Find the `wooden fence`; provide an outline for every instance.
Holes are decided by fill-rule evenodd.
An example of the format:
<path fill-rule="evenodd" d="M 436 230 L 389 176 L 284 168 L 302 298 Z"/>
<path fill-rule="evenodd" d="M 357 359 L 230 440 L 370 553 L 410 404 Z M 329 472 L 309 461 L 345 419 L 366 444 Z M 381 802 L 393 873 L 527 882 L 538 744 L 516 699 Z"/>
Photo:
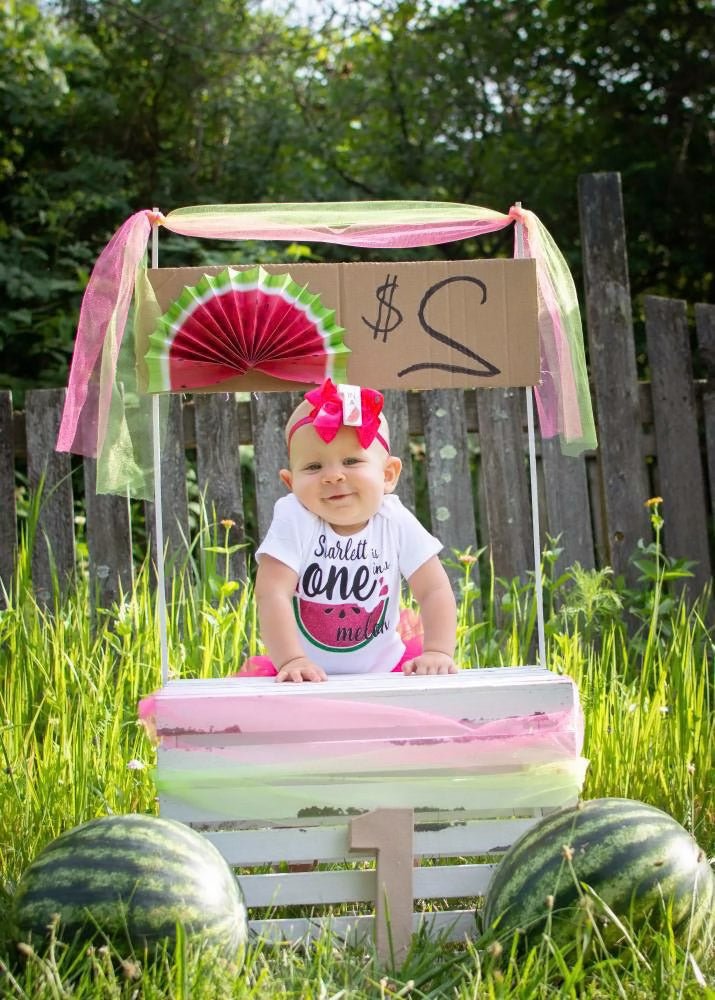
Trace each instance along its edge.
<path fill-rule="evenodd" d="M 664 546 L 668 555 L 697 561 L 689 588 L 695 594 L 712 578 L 711 533 L 715 479 L 715 305 L 695 305 L 698 350 L 707 378 L 694 381 L 686 302 L 650 296 L 644 302 L 650 383 L 638 383 L 620 179 L 613 173 L 582 176 L 579 193 L 589 363 L 599 442 L 598 450 L 576 459 L 562 456 L 557 441 L 542 441 L 539 448 L 539 504 L 542 536 L 560 537 L 559 570 L 578 561 L 585 567 L 608 565 L 634 583 L 636 572 L 631 560 L 639 539 L 653 538 L 645 501 L 654 494 L 663 498 Z M 426 482 L 425 520 L 449 551 L 489 546 L 497 575 L 510 580 L 534 566 L 525 431 L 525 393 L 522 389 L 436 390 L 419 393 L 388 392 L 386 408 L 395 449 L 406 463 L 398 492 L 407 505 L 415 505 L 416 483 Z M 176 396 L 171 399 L 168 435 L 162 451 L 163 515 L 169 553 L 185 553 L 190 532 L 187 493 L 187 455 L 195 462 L 198 484 L 216 518 L 235 522 L 228 532 L 228 544 L 245 540 L 245 514 L 239 450 L 253 444 L 257 535 L 262 537 L 281 488 L 276 471 L 286 463 L 281 430 L 296 394 L 262 394 L 242 403 L 238 397 L 221 393 L 199 396 L 189 403 Z M 0 583 L 9 586 L 17 551 L 17 523 L 14 488 L 16 463 L 25 463 L 30 487 L 44 483 L 39 532 L 32 563 L 33 584 L 39 601 L 50 600 L 53 567 L 62 585 L 71 581 L 76 565 L 72 471 L 79 461 L 54 451 L 64 389 L 28 391 L 24 412 L 13 412 L 11 393 L 0 391 Z M 107 607 L 132 580 L 131 505 L 121 498 L 94 494 L 94 462 L 83 460 L 90 576 L 99 606 Z M 247 575 L 245 549 L 232 554 L 229 571 L 238 579 Z"/>

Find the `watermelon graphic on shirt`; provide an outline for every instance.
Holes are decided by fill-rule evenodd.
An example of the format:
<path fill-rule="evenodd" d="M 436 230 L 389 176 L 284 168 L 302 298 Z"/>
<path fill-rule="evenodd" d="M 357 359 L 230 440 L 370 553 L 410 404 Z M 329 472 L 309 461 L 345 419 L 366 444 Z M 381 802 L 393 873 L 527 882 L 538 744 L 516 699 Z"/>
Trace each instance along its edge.
<path fill-rule="evenodd" d="M 293 600 L 294 612 L 298 626 L 303 635 L 315 646 L 326 651 L 343 652 L 350 652 L 363 648 L 377 635 L 381 634 L 384 628 L 389 599 L 385 598 L 369 611 L 354 602 L 349 602 L 342 604 L 327 604 L 307 600 L 296 596 Z"/>

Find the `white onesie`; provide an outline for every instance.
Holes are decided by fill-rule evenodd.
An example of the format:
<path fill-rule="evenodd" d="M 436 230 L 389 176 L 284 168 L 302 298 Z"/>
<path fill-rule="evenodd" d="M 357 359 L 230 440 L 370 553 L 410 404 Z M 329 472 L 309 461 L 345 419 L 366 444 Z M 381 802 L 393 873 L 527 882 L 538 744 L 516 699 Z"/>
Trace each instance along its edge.
<path fill-rule="evenodd" d="M 307 656 L 329 674 L 388 672 L 401 660 L 405 646 L 396 630 L 399 617 L 401 577 L 407 579 L 443 547 L 401 503 L 397 495 L 385 495 L 380 509 L 361 531 L 351 535 L 339 535 L 324 521 L 308 510 L 291 494 L 276 501 L 272 521 L 265 539 L 256 552 L 257 560 L 268 554 L 293 569 L 299 575 L 293 605 L 302 644 Z"/>

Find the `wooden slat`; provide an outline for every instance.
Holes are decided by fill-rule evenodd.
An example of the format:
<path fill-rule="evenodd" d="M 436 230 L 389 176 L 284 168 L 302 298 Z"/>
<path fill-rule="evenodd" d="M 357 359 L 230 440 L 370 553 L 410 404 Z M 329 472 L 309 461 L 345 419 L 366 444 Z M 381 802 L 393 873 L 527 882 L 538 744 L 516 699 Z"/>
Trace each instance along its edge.
<path fill-rule="evenodd" d="M 323 685 L 292 685 L 289 691 L 267 678 L 242 678 L 182 679 L 170 680 L 161 691 L 161 699 L 178 700 L 184 698 L 214 701 L 232 716 L 242 699 L 291 697 L 299 707 L 301 698 L 320 699 L 339 699 L 426 711 L 451 718 L 483 721 L 542 712 L 555 712 L 573 708 L 577 694 L 570 678 L 536 666 L 517 666 L 462 671 L 454 675 L 406 677 L 396 674 L 336 675 Z"/>
<path fill-rule="evenodd" d="M 261 919 L 249 920 L 250 936 L 271 942 L 313 940 L 329 931 L 338 941 L 354 943 L 364 942 L 373 936 L 375 919 L 373 915 L 322 917 Z M 414 911 L 413 916 L 413 932 L 417 933 L 424 927 L 429 935 L 451 943 L 477 936 L 477 926 L 474 910 L 449 910 L 445 911 Z"/>
<path fill-rule="evenodd" d="M 339 870 L 238 875 L 247 907 L 263 907 L 297 905 L 326 905 L 374 901 L 375 895 L 375 868 Z M 414 899 L 458 898 L 483 895 L 497 864 L 469 864 L 422 867 L 415 869 L 413 882 Z"/>
<path fill-rule="evenodd" d="M 408 394 L 397 390 L 389 390 L 384 393 L 384 413 L 390 427 L 390 442 L 392 454 L 396 455 L 402 460 L 402 470 L 396 491 L 405 507 L 414 513 L 416 509 L 415 502 L 415 490 L 410 441 Z"/>
<path fill-rule="evenodd" d="M 712 575 L 710 559 L 704 476 L 701 460 L 686 309 L 686 302 L 646 295 L 645 307 L 647 346 L 652 376 L 652 392 L 657 451 L 658 492 L 663 498 L 663 514 L 665 518 L 665 546 L 668 556 L 698 561 L 692 569 L 693 577 L 682 584 L 693 596 L 699 593 Z"/>
<path fill-rule="evenodd" d="M 558 545 L 563 551 L 555 563 L 553 572 L 555 580 L 569 567 L 578 562 L 584 569 L 592 569 L 596 566 L 586 461 L 583 456 L 575 457 L 563 455 L 557 438 L 541 440 L 541 450 L 548 533 L 551 538 L 558 538 Z"/>
<path fill-rule="evenodd" d="M 534 563 L 530 498 L 525 460 L 525 443 L 522 429 L 525 421 L 523 388 L 477 390 L 477 405 L 481 446 L 481 466 L 484 483 L 487 523 L 487 536 L 496 575 L 508 581 L 520 577 L 523 581 Z"/>
<path fill-rule="evenodd" d="M 340 825 L 321 827 L 294 826 L 289 828 L 201 831 L 220 851 L 230 864 L 248 867 L 280 861 L 290 863 L 319 858 L 326 863 L 366 859 L 368 855 L 350 850 L 347 820 Z M 486 855 L 501 853 L 536 822 L 538 817 L 516 819 L 461 821 L 433 830 L 420 830 L 420 818 L 418 814 L 414 842 L 414 857 L 441 858 L 445 857 Z"/>
<path fill-rule="evenodd" d="M 197 396 L 194 401 L 198 482 L 203 495 L 206 512 L 213 536 L 212 545 L 230 547 L 245 542 L 243 497 L 240 456 L 240 439 L 241 433 L 237 394 L 210 393 Z M 240 548 L 226 557 L 216 557 L 221 566 L 227 565 L 229 579 L 246 580 L 246 551 Z M 221 521 L 234 523 L 222 527 Z"/>
<path fill-rule="evenodd" d="M 375 894 L 375 869 L 344 870 L 274 873 L 255 875 L 239 874 L 239 880 L 247 907 L 277 907 L 289 905 L 325 905 L 373 901 Z"/>
<path fill-rule="evenodd" d="M 47 605 L 53 600 L 52 569 L 56 570 L 60 594 L 65 592 L 73 577 L 75 562 L 73 496 L 69 454 L 56 452 L 55 447 L 64 399 L 64 390 L 29 390 L 26 396 L 26 430 L 28 457 L 28 480 L 33 494 L 42 487 L 40 516 L 32 556 L 32 572 L 34 591 L 39 603 Z"/>
<path fill-rule="evenodd" d="M 294 393 L 258 393 L 251 396 L 251 415 L 254 445 L 258 530 L 259 540 L 264 538 L 270 525 L 276 500 L 285 495 L 287 491 L 278 478 L 279 469 L 286 467 L 288 459 L 284 438 L 284 429 L 288 418 L 302 396 Z"/>
<path fill-rule="evenodd" d="M 471 478 L 463 390 L 435 390 L 421 393 L 421 404 L 426 452 L 426 473 L 430 510 L 430 529 L 443 543 L 442 559 L 453 559 L 453 550 L 463 551 L 470 548 L 475 553 L 477 546 L 477 538 Z M 457 588 L 462 574 L 460 569 L 446 567 L 453 584 Z M 478 583 L 477 567 L 475 563 L 474 581 Z"/>
<path fill-rule="evenodd" d="M 618 173 L 584 174 L 579 179 L 579 206 L 582 240 L 589 353 L 595 393 L 600 459 L 603 477 L 604 499 L 608 525 L 606 558 L 616 574 L 623 574 L 632 585 L 636 583 L 637 571 L 630 560 L 639 539 L 648 537 L 650 527 L 644 502 L 649 494 L 645 465 L 641 449 L 641 427 L 639 419 L 636 368 L 620 177 Z"/>
<path fill-rule="evenodd" d="M 212 762 L 212 777 L 209 784 L 200 775 L 186 770 L 182 775 L 189 790 L 188 801 L 182 797 L 159 793 L 161 814 L 188 824 L 208 822 L 233 823 L 242 818 L 255 823 L 261 821 L 288 824 L 301 810 L 310 809 L 330 815 L 342 812 L 366 811 L 373 808 L 435 808 L 435 822 L 445 814 L 464 809 L 464 819 L 475 818 L 473 811 L 466 811 L 468 802 L 478 802 L 485 819 L 505 816 L 521 809 L 556 809 L 572 803 L 578 786 L 578 777 L 569 772 L 567 776 L 574 784 L 558 793 L 551 787 L 556 778 L 553 769 L 529 777 L 528 787 L 523 773 L 513 772 L 487 775 L 488 783 L 484 784 L 484 775 L 465 775 L 450 783 L 438 777 L 421 779 L 411 778 L 409 785 L 400 783 L 400 772 L 396 770 L 376 779 L 368 774 L 358 775 L 356 780 L 339 785 L 338 776 L 334 775 L 332 783 L 296 786 L 288 808 L 283 801 L 288 797 L 284 785 L 252 787 L 247 792 L 235 778 L 222 779 L 220 769 Z M 159 763 L 160 770 L 167 774 L 166 760 L 162 756 Z M 519 801 L 514 803 L 514 785 L 519 786 Z"/>
<path fill-rule="evenodd" d="M 169 401 L 166 423 L 161 442 L 161 479 L 163 530 L 166 559 L 166 584 L 167 598 L 171 593 L 171 572 L 178 573 L 185 566 L 188 558 L 189 537 L 188 504 L 186 485 L 186 465 L 183 432 L 182 399 L 180 394 L 171 394 Z M 152 556 L 155 561 L 155 533 L 154 502 L 145 503 L 146 519 Z"/>
<path fill-rule="evenodd" d="M 711 503 L 711 518 L 715 504 L 715 305 L 702 303 L 695 306 L 695 316 L 699 355 L 706 372 L 706 380 L 703 393 L 702 405 L 707 468 Z"/>
<path fill-rule="evenodd" d="M 131 592 L 133 577 L 131 525 L 128 498 L 114 495 L 96 495 L 96 461 L 85 457 L 84 468 L 86 527 L 89 555 L 90 592 L 93 598 L 92 609 L 109 609 L 122 595 Z"/>
<path fill-rule="evenodd" d="M 0 610 L 6 607 L 5 592 L 10 593 L 17 549 L 17 536 L 15 494 L 14 444 L 12 397 L 9 390 L 0 390 Z"/>

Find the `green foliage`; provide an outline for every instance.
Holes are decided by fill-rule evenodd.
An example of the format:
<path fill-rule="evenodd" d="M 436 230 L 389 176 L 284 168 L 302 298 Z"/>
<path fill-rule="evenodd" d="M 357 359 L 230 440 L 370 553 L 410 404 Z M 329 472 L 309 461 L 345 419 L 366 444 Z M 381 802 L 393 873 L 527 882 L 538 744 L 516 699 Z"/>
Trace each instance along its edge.
<path fill-rule="evenodd" d="M 15 389 L 64 383 L 83 288 L 98 252 L 132 210 L 200 203 L 404 198 L 464 201 L 504 210 L 519 199 L 543 218 L 578 276 L 577 176 L 588 171 L 622 172 L 632 292 L 676 295 L 694 303 L 711 298 L 714 264 L 701 237 L 713 218 L 711 10 L 704 0 L 655 5 L 642 1 L 617 10 L 607 0 L 524 4 L 477 0 L 443 3 L 421 0 L 347 5 L 340 17 L 327 2 L 318 4 L 312 24 L 287 1 L 284 15 L 245 0 L 27 1 L 0 5 L 0 56 L 4 70 L 0 98 L 0 287 L 5 307 L 0 318 L 0 384 Z M 243 259 L 244 249 L 171 238 L 162 241 L 162 261 L 168 264 Z M 510 254 L 509 237 L 502 235 L 428 251 L 458 256 Z M 276 250 L 254 247 L 263 260 Z"/>
<path fill-rule="evenodd" d="M 590 636 L 599 628 L 605 624 L 617 620 L 623 608 L 623 600 L 610 584 L 612 570 L 609 566 L 596 570 L 586 570 L 577 563 L 569 569 L 567 574 L 573 584 L 568 592 L 559 612 L 562 619 L 568 622 L 575 622 L 580 625 L 586 636 Z"/>
<path fill-rule="evenodd" d="M 124 164 L 94 140 L 96 123 L 114 118 L 113 102 L 97 81 L 102 58 L 87 39 L 61 27 L 31 2 L 0 7 L 0 57 L 4 70 L 4 84 L 0 91 L 0 116 L 6 126 L 0 136 L 0 250 L 0 289 L 6 306 L 0 315 L 0 363 L 5 385 L 20 389 L 27 385 L 55 385 L 64 383 L 69 346 L 73 340 L 80 295 L 97 252 L 97 240 L 129 212 L 129 193 L 124 185 Z"/>
<path fill-rule="evenodd" d="M 524 956 L 498 942 L 470 942 L 458 948 L 417 934 L 402 969 L 380 969 L 373 955 L 358 947 L 336 947 L 326 934 L 307 947 L 275 946 L 255 942 L 247 956 L 244 975 L 226 976 L 203 955 L 187 945 L 181 948 L 174 963 L 162 956 L 144 963 L 143 956 L 121 961 L 109 946 L 90 950 L 83 963 L 69 961 L 67 953 L 55 945 L 46 955 L 28 952 L 22 969 L 2 969 L 8 996 L 29 996 L 41 1000 L 70 996 L 75 1000 L 94 1000 L 98 997 L 210 1000 L 245 1000 L 275 997 L 311 1000 L 316 997 L 357 1000 L 424 1000 L 490 998 L 590 997 L 594 1000 L 611 1000 L 615 997 L 657 997 L 661 1000 L 698 1000 L 709 996 L 704 971 L 675 944 L 669 931 L 635 933 L 626 925 L 627 944 L 616 962 L 594 932 L 595 919 L 584 916 L 584 937 L 569 947 L 558 946 L 548 934 Z"/>

